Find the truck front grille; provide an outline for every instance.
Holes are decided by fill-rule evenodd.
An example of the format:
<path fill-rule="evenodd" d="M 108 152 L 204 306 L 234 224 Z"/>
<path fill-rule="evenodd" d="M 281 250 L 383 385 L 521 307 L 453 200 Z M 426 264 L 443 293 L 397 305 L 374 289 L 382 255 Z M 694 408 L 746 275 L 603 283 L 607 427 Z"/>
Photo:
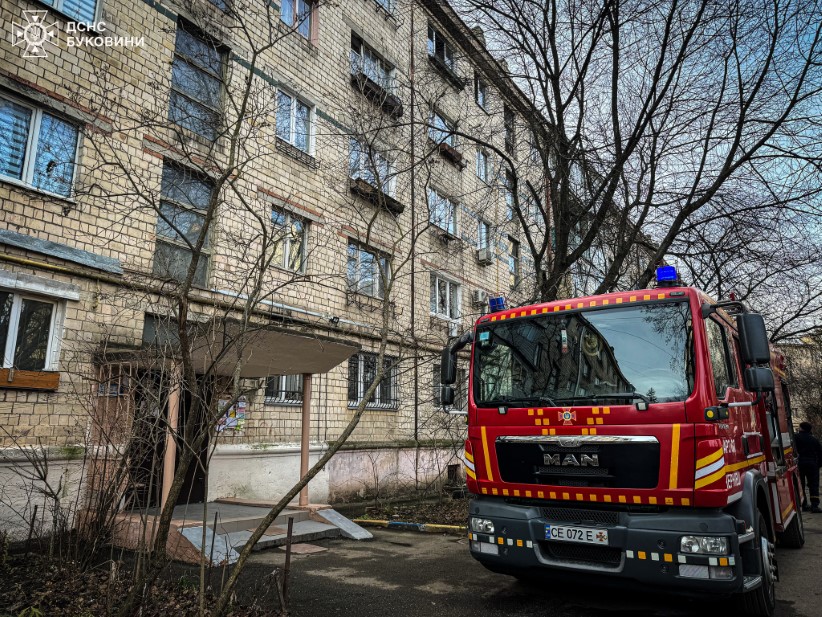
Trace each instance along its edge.
<path fill-rule="evenodd" d="M 621 564 L 622 552 L 620 548 L 582 545 L 577 544 L 541 541 L 539 547 L 546 558 L 556 561 L 589 565 L 593 564 L 608 568 L 617 568 Z"/>
<path fill-rule="evenodd" d="M 552 522 L 558 522 L 584 525 L 615 526 L 619 523 L 619 513 L 615 511 L 573 508 L 551 507 L 544 507 L 540 509 L 542 517 Z"/>

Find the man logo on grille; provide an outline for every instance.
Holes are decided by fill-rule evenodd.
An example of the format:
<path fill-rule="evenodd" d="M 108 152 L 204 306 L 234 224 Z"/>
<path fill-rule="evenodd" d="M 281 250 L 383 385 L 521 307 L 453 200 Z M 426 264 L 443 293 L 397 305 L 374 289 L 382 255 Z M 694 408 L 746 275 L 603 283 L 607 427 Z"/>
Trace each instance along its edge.
<path fill-rule="evenodd" d="M 12 45 L 18 47 L 24 47 L 23 57 L 30 58 L 44 58 L 48 55 L 45 50 L 46 43 L 50 43 L 56 36 L 56 23 L 46 24 L 47 11 L 31 10 L 25 10 L 24 14 L 27 24 L 12 23 Z"/>

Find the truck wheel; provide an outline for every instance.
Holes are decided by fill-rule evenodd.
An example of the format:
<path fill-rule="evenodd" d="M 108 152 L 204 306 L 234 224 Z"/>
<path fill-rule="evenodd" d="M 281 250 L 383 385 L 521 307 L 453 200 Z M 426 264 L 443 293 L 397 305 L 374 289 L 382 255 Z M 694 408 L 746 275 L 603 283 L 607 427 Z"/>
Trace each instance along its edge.
<path fill-rule="evenodd" d="M 757 535 L 754 541 L 756 543 L 760 569 L 761 583 L 758 587 L 748 592 L 744 592 L 740 598 L 740 607 L 742 614 L 751 617 L 772 617 L 775 609 L 775 579 L 776 565 L 774 545 L 770 541 L 764 517 L 760 512 L 757 516 Z"/>
<path fill-rule="evenodd" d="M 797 509 L 794 517 L 789 525 L 779 537 L 780 543 L 783 547 L 797 549 L 802 548 L 805 542 L 804 522 L 803 522 L 801 509 Z M 797 499 L 797 504 L 801 503 Z"/>

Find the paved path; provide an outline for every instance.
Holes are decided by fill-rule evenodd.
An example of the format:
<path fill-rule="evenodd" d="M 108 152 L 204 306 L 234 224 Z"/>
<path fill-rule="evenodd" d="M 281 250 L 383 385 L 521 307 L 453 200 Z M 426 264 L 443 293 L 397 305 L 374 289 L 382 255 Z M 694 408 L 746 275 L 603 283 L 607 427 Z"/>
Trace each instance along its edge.
<path fill-rule="evenodd" d="M 326 553 L 294 557 L 291 597 L 291 617 L 323 617 L 339 615 L 358 617 L 487 617 L 515 615 L 519 617 L 606 617 L 610 616 L 643 617 L 730 617 L 737 614 L 732 607 L 716 602 L 697 602 L 674 597 L 589 587 L 582 581 L 574 586 L 547 583 L 538 587 L 524 585 L 509 577 L 494 574 L 486 570 L 469 556 L 466 540 L 456 537 L 376 529 L 374 541 L 329 540 L 316 543 L 329 548 Z M 778 554 L 781 577 L 778 589 L 777 617 L 819 617 L 822 613 L 822 515 L 807 514 L 806 518 L 807 544 L 801 551 L 780 550 Z M 264 551 L 253 556 L 244 577 L 255 582 L 241 592 L 258 594 L 269 584 L 263 580 L 274 564 L 282 564 L 283 557 L 281 551 Z"/>

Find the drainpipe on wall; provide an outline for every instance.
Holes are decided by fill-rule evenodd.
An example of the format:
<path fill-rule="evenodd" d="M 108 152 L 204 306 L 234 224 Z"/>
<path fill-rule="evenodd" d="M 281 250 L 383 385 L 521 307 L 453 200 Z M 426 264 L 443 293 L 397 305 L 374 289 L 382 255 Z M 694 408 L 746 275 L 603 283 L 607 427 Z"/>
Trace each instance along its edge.
<path fill-rule="evenodd" d="M 303 377 L 302 425 L 301 429 L 300 463 L 300 476 L 301 480 L 307 474 L 309 467 L 310 414 L 311 394 L 312 375 L 306 372 Z M 309 505 L 308 490 L 308 484 L 300 491 L 299 502 L 300 507 Z"/>
<path fill-rule="evenodd" d="M 161 502 L 161 511 L 165 506 L 173 483 L 176 465 L 176 437 L 179 421 L 179 411 L 181 396 L 181 385 L 182 377 L 180 363 L 174 362 L 172 366 L 170 390 L 168 401 L 168 419 L 166 431 Z"/>

